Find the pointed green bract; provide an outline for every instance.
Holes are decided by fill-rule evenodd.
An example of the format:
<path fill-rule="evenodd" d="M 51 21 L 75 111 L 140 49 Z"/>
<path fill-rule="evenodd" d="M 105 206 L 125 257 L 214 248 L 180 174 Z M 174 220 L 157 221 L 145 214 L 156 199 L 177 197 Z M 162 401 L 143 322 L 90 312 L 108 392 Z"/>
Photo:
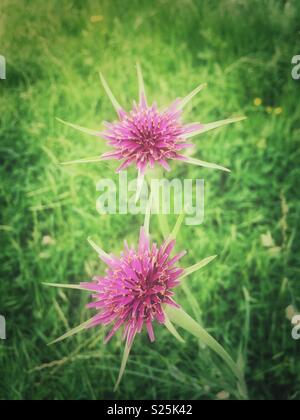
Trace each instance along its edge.
<path fill-rule="evenodd" d="M 165 214 L 159 213 L 158 216 L 159 223 L 160 229 L 164 238 L 165 239 L 167 239 L 169 237 L 170 233 L 170 229 L 169 225 L 168 220 Z"/>
<path fill-rule="evenodd" d="M 182 279 L 188 276 L 204 267 L 214 260 L 217 256 L 218 255 L 213 255 L 215 256 L 208 257 L 196 264 L 184 270 L 184 272 L 180 279 Z"/>
<path fill-rule="evenodd" d="M 99 74 L 101 82 L 107 95 L 111 101 L 113 106 L 118 114 L 122 113 L 123 110 L 121 106 L 116 99 L 106 81 L 103 76 L 101 72 Z"/>
<path fill-rule="evenodd" d="M 165 242 L 165 246 L 167 246 L 171 241 L 176 240 L 177 236 L 179 232 L 185 217 L 185 214 L 183 213 L 181 214 L 180 214 L 177 220 L 172 232 L 169 234 Z"/>
<path fill-rule="evenodd" d="M 91 239 L 91 237 L 90 237 L 87 239 L 92 248 L 97 252 L 99 256 L 105 259 L 110 259 L 110 256 Z"/>
<path fill-rule="evenodd" d="M 165 314 L 165 324 L 164 324 L 168 330 L 176 339 L 182 343 L 184 343 L 185 342 L 183 338 L 180 335 L 170 320 L 168 316 L 165 311 L 164 316 Z"/>
<path fill-rule="evenodd" d="M 148 105 L 147 104 L 144 81 L 142 71 L 140 64 L 141 63 L 137 63 L 136 65 L 137 69 L 138 82 L 139 92 L 139 99 L 141 103 L 145 102 L 145 105 Z"/>
<path fill-rule="evenodd" d="M 57 339 L 48 344 L 51 345 L 52 345 L 62 341 L 86 329 L 90 324 L 92 320 L 92 319 L 89 320 L 71 330 Z"/>
<path fill-rule="evenodd" d="M 188 103 L 189 102 L 202 90 L 206 87 L 207 87 L 207 83 L 199 85 L 197 88 L 196 87 L 193 91 L 180 101 L 177 107 L 179 109 L 183 109 Z"/>
<path fill-rule="evenodd" d="M 181 214 L 180 214 L 175 225 L 173 230 L 170 235 L 170 240 L 176 240 L 178 234 L 181 228 L 183 222 L 185 218 L 185 214 L 183 213 Z"/>
<path fill-rule="evenodd" d="M 60 288 L 71 289 L 87 291 L 91 292 L 91 289 L 86 288 L 79 286 L 81 285 L 75 284 L 67 284 L 49 283 L 41 283 L 44 285 L 49 287 Z"/>
<path fill-rule="evenodd" d="M 56 118 L 57 120 L 63 124 L 68 126 L 76 130 L 92 136 L 100 137 L 101 135 L 101 133 L 95 130 L 90 129 L 83 127 L 80 126 L 72 123 L 67 122 L 59 118 Z"/>
<path fill-rule="evenodd" d="M 121 365 L 118 378 L 114 389 L 114 392 L 116 392 L 119 386 L 125 371 L 131 348 L 131 346 L 127 346 L 129 345 L 126 343 L 123 356 Z"/>
<path fill-rule="evenodd" d="M 240 117 L 236 117 L 223 120 L 212 123 L 206 124 L 204 124 L 202 128 L 196 131 L 184 134 L 182 137 L 186 139 L 202 134 L 211 130 L 219 128 L 229 124 L 235 123 L 247 119 L 247 117 L 243 116 L 238 116 Z"/>
<path fill-rule="evenodd" d="M 70 165 L 77 164 L 94 163 L 99 162 L 103 160 L 103 158 L 98 156 L 97 157 L 93 157 L 82 159 L 71 161 L 66 162 L 62 162 L 61 165 Z"/>
<path fill-rule="evenodd" d="M 181 308 L 179 309 L 169 306 L 166 308 L 166 312 L 172 322 L 189 332 L 200 340 L 204 344 L 217 354 L 223 359 L 237 379 L 238 379 L 240 392 L 241 392 L 243 397 L 247 399 L 247 394 L 246 387 L 243 374 L 240 370 L 237 365 L 231 357 L 221 345 L 201 326 L 192 318 Z"/>
<path fill-rule="evenodd" d="M 197 159 L 190 157 L 186 157 L 186 162 L 197 166 L 205 167 L 205 168 L 221 170 L 227 172 L 231 172 L 229 169 L 219 165 L 212 163 L 207 162 Z"/>

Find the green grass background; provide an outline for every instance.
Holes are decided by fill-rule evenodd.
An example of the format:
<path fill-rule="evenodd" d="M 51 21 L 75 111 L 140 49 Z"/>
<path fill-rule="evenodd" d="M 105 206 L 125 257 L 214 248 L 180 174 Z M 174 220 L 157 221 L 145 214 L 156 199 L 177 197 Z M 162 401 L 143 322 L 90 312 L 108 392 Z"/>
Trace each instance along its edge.
<path fill-rule="evenodd" d="M 186 281 L 177 298 L 187 311 L 207 328 L 245 369 L 250 398 L 265 399 L 299 399 L 300 342 L 291 339 L 291 324 L 286 315 L 286 307 L 299 308 L 299 242 L 300 82 L 291 79 L 291 57 L 299 53 L 300 6 L 298 1 L 264 0 L 155 0 L 59 0 L 1 0 L 0 53 L 7 58 L 7 80 L 0 82 L 0 244 L 0 313 L 7 319 L 7 341 L 0 341 L 0 399 L 214 399 L 222 397 L 237 398 L 234 381 L 222 362 L 193 338 L 185 334 L 186 343 L 182 346 L 162 328 L 156 328 L 157 341 L 151 345 L 145 334 L 137 337 L 120 390 L 115 395 L 112 390 L 119 369 L 123 346 L 118 338 L 103 346 L 104 331 L 100 328 L 80 334 L 66 342 L 50 347 L 46 344 L 91 315 L 85 307 L 89 297 L 76 291 L 61 291 L 43 287 L 42 282 L 78 283 L 101 271 L 103 267 L 85 240 L 91 234 L 107 251 L 120 252 L 124 238 L 135 241 L 143 218 L 139 216 L 100 216 L 96 210 L 96 181 L 113 173 L 114 165 L 98 164 L 61 167 L 58 162 L 99 154 L 108 149 L 102 141 L 73 131 L 57 122 L 58 117 L 92 128 L 101 127 L 101 121 L 115 119 L 114 110 L 100 85 L 97 72 L 101 68 L 120 102 L 128 109 L 137 94 L 135 62 L 141 60 L 149 98 L 162 105 L 189 92 L 199 83 L 207 82 L 208 86 L 187 109 L 184 120 L 210 122 L 237 114 L 247 114 L 247 121 L 195 138 L 195 157 L 225 165 L 232 169 L 232 175 L 174 163 L 172 176 L 184 178 L 204 178 L 206 183 L 205 222 L 201 227 L 182 227 L 178 246 L 189 251 L 184 263 L 187 267 L 209 255 L 218 254 L 219 258 Z M 273 239 L 267 248 L 260 237 L 268 232 Z M 152 224 L 155 239 L 162 240 L 155 219 Z M 102 21 L 92 23 L 90 17 L 102 15 Z M 262 98 L 262 105 L 254 106 L 254 98 Z"/>

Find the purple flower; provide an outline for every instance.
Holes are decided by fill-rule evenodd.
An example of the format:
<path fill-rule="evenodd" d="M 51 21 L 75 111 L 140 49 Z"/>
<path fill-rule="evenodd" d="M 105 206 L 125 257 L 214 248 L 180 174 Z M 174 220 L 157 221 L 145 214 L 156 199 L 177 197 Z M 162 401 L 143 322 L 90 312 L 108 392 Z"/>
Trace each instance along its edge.
<path fill-rule="evenodd" d="M 180 216 L 173 231 L 160 247 L 151 241 L 149 234 L 149 213 L 145 219 L 145 226 L 141 228 L 139 242 L 137 248 L 131 247 L 125 241 L 125 248 L 119 257 L 108 254 L 104 251 L 89 238 L 90 243 L 107 267 L 104 276 L 95 277 L 93 282 L 78 285 L 66 284 L 45 284 L 54 287 L 82 290 L 92 292 L 93 302 L 88 304 L 88 308 L 98 311 L 92 318 L 63 335 L 52 343 L 56 343 L 87 329 L 101 325 L 110 328 L 105 340 L 106 344 L 115 335 L 118 330 L 122 329 L 123 338 L 126 342 L 124 354 L 117 385 L 118 386 L 123 375 L 131 348 L 136 335 L 146 329 L 151 343 L 155 340 L 153 325 L 157 323 L 165 326 L 173 336 L 182 342 L 183 340 L 174 326 L 168 315 L 171 309 L 180 311 L 180 318 L 187 316 L 181 308 L 174 300 L 174 290 L 183 279 L 210 263 L 217 256 L 211 256 L 188 268 L 183 269 L 177 264 L 186 253 L 186 251 L 173 255 L 174 248 L 176 244 L 176 236 L 184 219 L 184 215 Z"/>
<path fill-rule="evenodd" d="M 185 251 L 173 257 L 171 255 L 175 245 L 175 240 L 167 241 L 159 248 L 155 243 L 151 244 L 149 237 L 142 227 L 138 248 L 130 247 L 125 242 L 125 248 L 120 257 L 100 255 L 107 266 L 106 274 L 102 277 L 96 277 L 92 283 L 81 283 L 83 289 L 92 290 L 95 301 L 87 305 L 91 308 L 96 309 L 98 313 L 91 321 L 88 327 L 93 327 L 99 325 L 113 325 L 105 340 L 107 343 L 119 329 L 123 327 L 123 336 L 127 341 L 127 345 L 131 346 L 136 333 L 141 333 L 145 325 L 151 342 L 155 340 L 153 326 L 154 320 L 161 324 L 165 324 L 164 306 L 168 305 L 179 307 L 173 299 L 174 294 L 173 289 L 180 284 L 179 280 L 185 271 L 175 265 L 186 253 Z"/>
<path fill-rule="evenodd" d="M 161 112 L 158 109 L 156 103 L 149 107 L 143 98 L 138 105 L 134 104 L 133 110 L 128 114 L 124 113 L 119 122 L 111 123 L 104 123 L 107 129 L 102 135 L 116 151 L 114 152 L 105 154 L 103 158 L 115 159 L 123 162 L 117 171 L 125 169 L 132 164 L 135 164 L 140 173 L 144 173 L 147 167 L 154 168 L 155 164 L 162 166 L 165 170 L 170 171 L 169 160 L 185 160 L 186 158 L 179 151 L 194 145 L 186 143 L 183 135 L 192 131 L 192 127 L 202 127 L 198 125 L 183 126 L 180 119 L 182 111 L 173 105 L 166 110 Z"/>
<path fill-rule="evenodd" d="M 182 151 L 194 145 L 187 142 L 188 139 L 224 125 L 242 120 L 245 117 L 238 117 L 207 124 L 197 123 L 185 124 L 181 121 L 184 107 L 194 96 L 202 90 L 205 85 L 200 85 L 184 98 L 175 100 L 170 106 L 163 110 L 159 110 L 156 104 L 148 105 L 146 97 L 143 78 L 140 66 L 137 64 L 137 70 L 139 85 L 139 104 L 134 103 L 133 108 L 130 112 L 126 112 L 115 98 L 102 74 L 100 73 L 101 82 L 117 113 L 119 120 L 113 123 L 105 122 L 105 130 L 101 132 L 84 128 L 74 124 L 62 122 L 85 133 L 106 139 L 113 150 L 97 157 L 74 161 L 65 163 L 82 163 L 95 162 L 103 160 L 116 160 L 122 162 L 116 171 L 123 170 L 134 164 L 139 172 L 140 176 L 143 176 L 147 168 L 154 168 L 157 164 L 169 172 L 170 168 L 169 161 L 178 160 L 204 167 L 229 171 L 227 168 L 183 155 Z"/>

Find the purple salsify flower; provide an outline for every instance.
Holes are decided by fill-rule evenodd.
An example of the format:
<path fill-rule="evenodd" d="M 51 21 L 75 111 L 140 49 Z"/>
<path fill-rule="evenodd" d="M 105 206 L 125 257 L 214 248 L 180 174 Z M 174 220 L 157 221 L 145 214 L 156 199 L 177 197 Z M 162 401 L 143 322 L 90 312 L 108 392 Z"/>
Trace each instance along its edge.
<path fill-rule="evenodd" d="M 207 85 L 200 85 L 184 98 L 175 100 L 170 106 L 163 110 L 159 110 L 156 104 L 148 105 L 145 93 L 144 83 L 141 68 L 137 64 L 137 70 L 139 85 L 139 104 L 134 103 L 133 108 L 130 112 L 126 112 L 115 98 L 101 72 L 100 77 L 105 90 L 111 101 L 120 120 L 112 123 L 104 122 L 105 130 L 101 132 L 96 130 L 87 129 L 74 124 L 67 123 L 62 120 L 59 121 L 88 134 L 106 139 L 113 150 L 98 157 L 69 162 L 65 164 L 95 162 L 103 160 L 116 160 L 122 162 L 117 171 L 123 170 L 134 164 L 139 172 L 141 178 L 144 174 L 147 168 L 153 168 L 158 165 L 168 171 L 170 170 L 170 161 L 177 160 L 208 168 L 224 170 L 230 172 L 227 168 L 183 155 L 183 150 L 194 145 L 187 142 L 188 139 L 224 125 L 243 120 L 245 117 L 238 117 L 207 124 L 196 123 L 186 124 L 182 122 L 183 109 L 192 98 Z"/>
<path fill-rule="evenodd" d="M 179 306 L 173 299 L 174 293 L 173 289 L 180 284 L 179 278 L 184 274 L 184 269 L 175 266 L 186 253 L 185 251 L 173 257 L 171 255 L 175 245 L 175 240 L 167 241 L 159 248 L 155 243 L 151 244 L 149 237 L 142 227 L 138 248 L 130 247 L 125 242 L 125 249 L 119 258 L 114 256 L 100 255 L 107 266 L 106 274 L 102 277 L 96 277 L 92 283 L 81 283 L 83 289 L 92 291 L 95 302 L 88 304 L 89 308 L 97 309 L 98 313 L 91 321 L 88 327 L 100 325 L 113 325 L 104 342 L 108 342 L 119 329 L 123 327 L 123 337 L 127 342 L 130 347 L 137 333 L 141 333 L 145 326 L 151 342 L 154 338 L 153 324 L 156 320 L 159 324 L 165 324 L 164 305 Z"/>
<path fill-rule="evenodd" d="M 124 161 L 117 170 L 118 171 L 125 169 L 135 162 L 139 172 L 143 174 L 147 167 L 154 168 L 155 164 L 162 166 L 165 170 L 170 171 L 169 160 L 184 160 L 187 158 L 179 153 L 180 151 L 193 145 L 185 142 L 183 135 L 191 132 L 192 126 L 183 126 L 180 121 L 182 111 L 173 106 L 162 112 L 159 111 L 155 103 L 149 108 L 144 99 L 139 105 L 135 104 L 132 111 L 120 118 L 120 122 L 112 123 L 104 123 L 107 129 L 102 135 L 116 151 L 104 154 L 103 158 L 114 159 Z M 199 125 L 194 125 L 193 127 L 202 127 Z"/>
<path fill-rule="evenodd" d="M 155 341 L 154 328 L 155 323 L 165 326 L 173 336 L 182 342 L 183 340 L 169 318 L 168 313 L 170 309 L 183 310 L 174 300 L 174 289 L 181 284 L 181 280 L 210 263 L 216 256 L 211 256 L 188 268 L 182 268 L 177 265 L 187 251 L 183 251 L 177 254 L 173 254 L 176 243 L 176 236 L 185 215 L 180 216 L 173 231 L 160 247 L 151 241 L 149 233 L 149 213 L 145 219 L 145 225 L 141 228 L 139 242 L 137 248 L 131 247 L 125 241 L 125 247 L 119 258 L 104 251 L 89 238 L 89 242 L 107 267 L 104 275 L 95 277 L 93 282 L 77 284 L 45 284 L 54 287 L 81 290 L 91 292 L 94 301 L 88 304 L 88 308 L 98 311 L 92 318 L 52 342 L 56 343 L 72 336 L 84 330 L 101 325 L 110 328 L 105 339 L 106 343 L 121 329 L 126 344 L 122 363 L 116 387 L 118 386 L 123 375 L 129 354 L 136 335 L 146 329 L 151 342 Z"/>

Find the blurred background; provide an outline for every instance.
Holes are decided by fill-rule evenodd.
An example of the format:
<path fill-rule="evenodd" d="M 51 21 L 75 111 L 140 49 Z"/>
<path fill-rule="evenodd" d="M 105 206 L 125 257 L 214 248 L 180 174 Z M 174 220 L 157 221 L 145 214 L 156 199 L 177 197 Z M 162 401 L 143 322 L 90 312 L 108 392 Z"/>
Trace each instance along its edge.
<path fill-rule="evenodd" d="M 210 255 L 218 254 L 219 258 L 206 268 L 192 276 L 178 292 L 177 298 L 187 311 L 207 328 L 245 369 L 250 399 L 299 399 L 300 371 L 300 342 L 291 338 L 291 318 L 300 310 L 299 271 L 300 81 L 292 80 L 292 57 L 300 53 L 300 5 L 298 0 L 85 0 L 30 0 L 0 0 L 0 52 L 7 60 L 6 80 L 0 80 L 0 244 L 0 314 L 6 316 L 7 340 L 0 340 L 0 399 L 237 399 L 234 381 L 222 362 L 193 338 L 183 333 L 186 341 L 182 346 L 162 328 L 156 328 L 157 341 L 151 345 L 145 333 L 137 337 L 120 390 L 114 395 L 113 386 L 119 369 L 123 345 L 118 337 L 103 345 L 104 330 L 100 328 L 81 333 L 65 342 L 50 347 L 46 344 L 91 316 L 85 305 L 89 299 L 83 292 L 46 289 L 41 282 L 78 283 L 102 272 L 103 267 L 85 239 L 91 235 L 108 251 L 119 253 L 125 237 L 134 242 L 143 219 L 139 216 L 100 216 L 96 210 L 96 183 L 109 173 L 113 178 L 114 165 L 96 164 L 62 167 L 58 162 L 102 154 L 107 149 L 103 141 L 72 130 L 56 121 L 57 117 L 91 128 L 101 128 L 103 120 L 115 120 L 115 113 L 99 82 L 98 73 L 100 67 L 121 104 L 128 109 L 137 95 L 135 64 L 138 59 L 142 65 L 149 99 L 165 105 L 175 98 L 186 94 L 200 83 L 207 82 L 209 87 L 199 94 L 185 112 L 184 120 L 208 122 L 246 113 L 247 121 L 195 138 L 194 157 L 231 167 L 231 175 L 175 163 L 171 177 L 206 179 L 205 223 L 197 227 L 182 227 L 178 246 L 189 251 L 183 263 L 188 266 Z M 155 218 L 151 228 L 157 241 L 162 240 Z"/>

